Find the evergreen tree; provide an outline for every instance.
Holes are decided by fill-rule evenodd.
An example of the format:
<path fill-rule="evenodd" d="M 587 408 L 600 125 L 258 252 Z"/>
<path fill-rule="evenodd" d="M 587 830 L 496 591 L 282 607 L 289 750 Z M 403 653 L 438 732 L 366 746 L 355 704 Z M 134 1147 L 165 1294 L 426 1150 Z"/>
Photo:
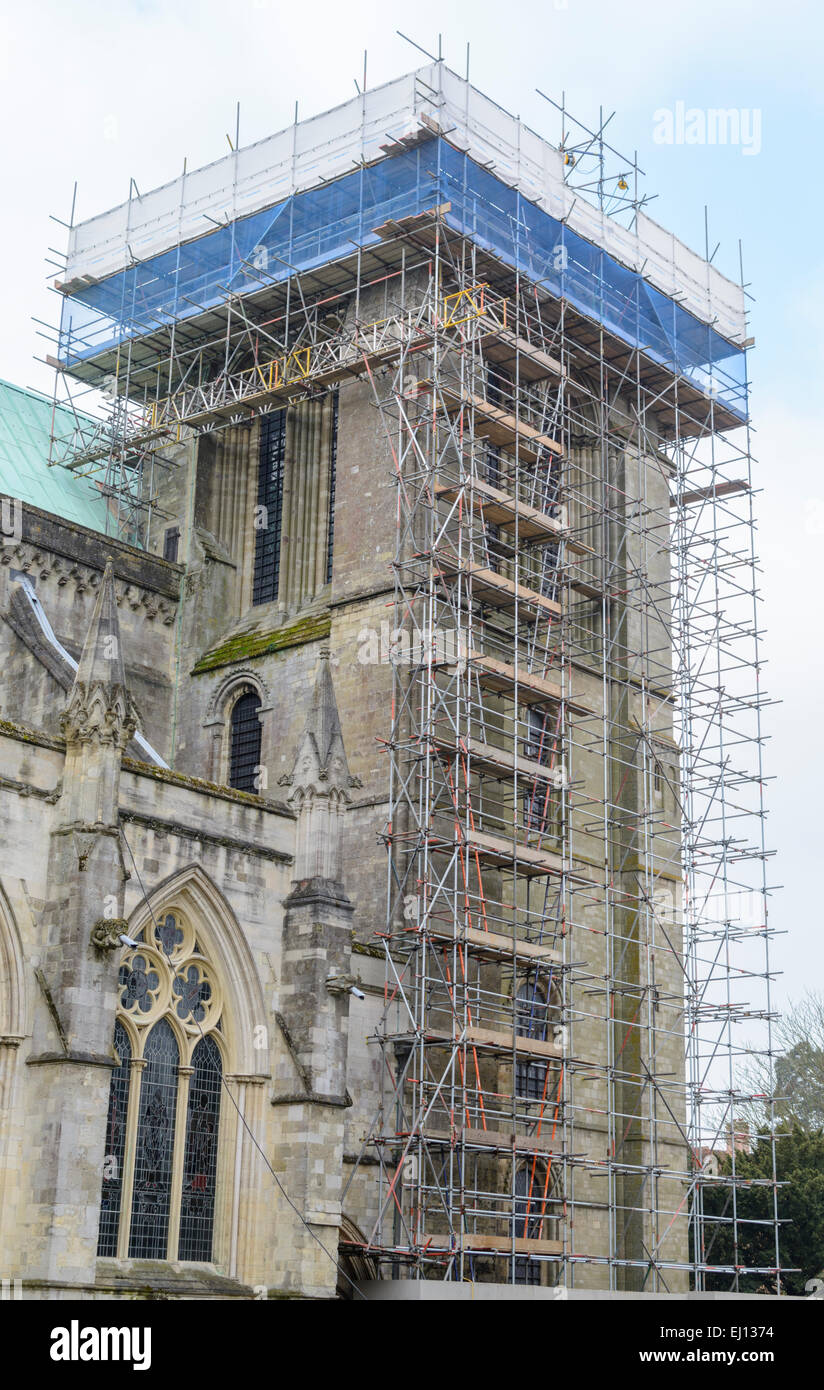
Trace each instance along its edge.
<path fill-rule="evenodd" d="M 778 1184 L 778 1211 L 780 1222 L 780 1259 L 782 1270 L 782 1292 L 803 1295 L 808 1279 L 824 1275 L 824 1131 L 808 1132 L 796 1127 L 776 1136 L 776 1168 Z M 712 1264 L 747 1266 L 772 1266 L 775 1262 L 772 1225 L 738 1225 L 738 1250 L 734 1245 L 732 1190 L 708 1185 L 705 1189 L 705 1260 Z M 752 1152 L 735 1154 L 736 1177 L 746 1181 L 735 1188 L 739 1222 L 772 1222 L 773 1210 L 772 1165 L 770 1138 L 761 1133 Z M 775 1277 L 745 1274 L 738 1279 L 741 1292 L 776 1293 Z M 707 1287 L 720 1292 L 734 1288 L 733 1274 L 707 1276 Z M 732 1156 L 721 1159 L 721 1173 L 731 1173 Z M 725 1219 L 712 1221 L 713 1216 Z"/>

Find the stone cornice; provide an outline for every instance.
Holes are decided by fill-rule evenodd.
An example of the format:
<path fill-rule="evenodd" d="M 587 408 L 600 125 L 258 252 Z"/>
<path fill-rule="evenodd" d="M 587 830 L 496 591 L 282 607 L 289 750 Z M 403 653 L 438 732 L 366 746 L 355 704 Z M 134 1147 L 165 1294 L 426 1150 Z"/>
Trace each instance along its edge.
<path fill-rule="evenodd" d="M 102 551 L 108 554 L 111 538 L 99 537 L 97 551 L 85 556 L 78 562 L 53 551 L 47 545 L 40 548 L 23 539 L 15 544 L 8 543 L 0 549 L 0 564 L 18 570 L 45 584 L 54 580 L 60 588 L 72 584 L 75 598 L 87 592 L 95 593 L 99 587 L 102 576 L 99 564 Z M 134 612 L 142 611 L 144 618 L 150 621 L 157 618 L 167 627 L 175 621 L 178 597 L 177 585 L 173 594 L 159 592 L 142 577 L 135 565 L 129 567 L 135 573 L 124 576 L 115 562 L 116 594 L 118 607 L 127 606 Z M 148 561 L 157 557 L 147 556 Z"/>
<path fill-rule="evenodd" d="M 114 1059 L 101 1054 L 70 1050 L 64 1052 L 52 1051 L 30 1056 L 26 1059 L 26 1065 L 31 1066 L 50 1064 L 75 1064 L 100 1067 L 112 1070 L 118 1065 Z"/>
<path fill-rule="evenodd" d="M 50 804 L 55 804 L 61 795 L 62 787 L 59 782 L 55 788 L 49 790 L 15 779 L 0 775 L 0 790 L 13 792 L 22 797 L 32 796 L 45 801 Z"/>
<path fill-rule="evenodd" d="M 268 800 L 167 769 L 161 769 L 125 756 L 121 763 L 123 771 L 137 777 L 146 778 L 223 801 L 254 809 L 293 822 L 296 814 L 284 802 Z M 292 855 L 261 846 L 258 842 L 202 832 L 181 823 L 132 811 L 122 805 L 123 798 L 121 793 L 121 817 L 138 823 L 147 824 L 192 838 L 209 839 L 286 863 L 292 863 Z M 6 720 L 0 720 L 0 737 L 65 754 L 66 740 L 29 726 Z M 45 788 L 0 775 L 0 787 L 23 796 L 31 795 L 53 803 L 60 797 L 60 786 Z"/>
<path fill-rule="evenodd" d="M 27 743 L 62 752 L 65 752 L 65 739 L 16 721 L 0 719 L 0 737 L 5 736 L 19 742 Z"/>
<path fill-rule="evenodd" d="M 290 1105 L 313 1105 L 337 1108 L 351 1108 L 354 1102 L 348 1092 L 344 1095 L 325 1095 L 312 1091 L 310 1092 L 298 1092 L 274 1096 L 269 1099 L 272 1106 Z"/>
<path fill-rule="evenodd" d="M 105 536 L 98 532 L 24 502 L 23 507 L 23 541 L 42 556 L 58 556 L 86 567 L 101 577 L 106 555 L 112 556 L 116 578 L 126 584 L 136 584 L 154 594 L 176 602 L 179 595 L 180 578 L 184 567 L 110 536 Z"/>
<path fill-rule="evenodd" d="M 274 813 L 291 820 L 295 820 L 295 814 L 285 802 L 267 799 L 213 782 L 169 769 L 158 768 L 125 755 L 122 760 L 122 769 L 139 776 L 148 776 L 157 781 L 184 788 L 216 798 L 251 808 Z"/>
<path fill-rule="evenodd" d="M 287 853 L 262 844 L 257 840 L 245 839 L 235 836 L 223 835 L 198 828 L 186 823 L 138 812 L 121 809 L 120 818 L 122 822 L 137 824 L 152 830 L 182 838 L 210 844 L 247 854 L 257 858 L 278 862 L 289 866 L 293 861 L 293 857 Z M 274 809 L 268 806 L 260 809 Z"/>
<path fill-rule="evenodd" d="M 342 883 L 318 876 L 293 882 L 292 890 L 284 902 L 286 910 L 310 905 L 336 908 L 348 914 L 354 911 L 353 905 L 346 894 Z"/>

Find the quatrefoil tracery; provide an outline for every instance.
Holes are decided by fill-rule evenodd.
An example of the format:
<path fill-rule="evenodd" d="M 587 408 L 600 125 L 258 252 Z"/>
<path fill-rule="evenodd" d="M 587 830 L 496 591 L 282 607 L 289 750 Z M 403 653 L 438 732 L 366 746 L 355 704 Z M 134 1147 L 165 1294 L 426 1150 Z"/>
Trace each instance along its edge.
<path fill-rule="evenodd" d="M 141 943 L 124 954 L 119 977 L 119 1002 L 122 1010 L 138 1027 L 149 1026 L 170 1009 L 179 1023 L 188 1031 L 198 1034 L 214 1027 L 219 1019 L 222 1003 L 221 993 L 209 962 L 202 953 L 193 928 L 184 915 L 175 911 L 163 913 L 144 930 Z"/>

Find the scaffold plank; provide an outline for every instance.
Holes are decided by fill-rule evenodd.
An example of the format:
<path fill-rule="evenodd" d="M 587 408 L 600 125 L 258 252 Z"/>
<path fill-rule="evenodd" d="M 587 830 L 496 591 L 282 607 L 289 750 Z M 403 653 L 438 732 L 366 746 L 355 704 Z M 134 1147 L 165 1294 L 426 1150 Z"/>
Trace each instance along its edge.
<path fill-rule="evenodd" d="M 473 955 L 482 955 L 516 957 L 521 959 L 560 966 L 562 958 L 560 952 L 539 943 L 526 942 L 518 938 L 512 938 L 499 933 L 473 928 L 466 928 L 457 935 L 439 930 L 437 926 L 430 925 L 427 930 L 427 935 L 441 943 L 451 945 L 456 942 L 463 947 L 467 947 Z"/>
<path fill-rule="evenodd" d="M 562 875 L 565 868 L 563 858 L 548 851 L 534 849 L 513 840 L 473 829 L 463 833 L 455 840 L 431 839 L 431 849 L 437 853 L 452 853 L 457 844 L 501 868 L 514 869 L 517 863 L 518 872 L 525 876 L 540 874 Z"/>
<path fill-rule="evenodd" d="M 670 507 L 688 505 L 698 501 L 711 500 L 750 491 L 750 485 L 748 481 L 743 479 L 720 482 L 706 487 L 691 490 L 683 493 L 680 497 L 676 495 L 670 496 Z"/>
<path fill-rule="evenodd" d="M 563 1254 L 563 1246 L 561 1242 L 529 1238 L 511 1238 L 504 1235 L 495 1235 L 462 1233 L 460 1240 L 463 1250 L 469 1252 L 483 1252 L 505 1256 L 512 1254 L 519 1255 L 555 1257 Z M 448 1238 L 441 1236 L 429 1236 L 419 1235 L 418 1240 L 419 1244 L 431 1250 L 451 1251 L 455 1248 Z"/>
<path fill-rule="evenodd" d="M 433 1045 L 454 1047 L 463 1045 L 487 1048 L 497 1052 L 521 1054 L 542 1059 L 563 1060 L 563 1049 L 555 1043 L 506 1031 L 495 1030 L 476 1026 L 467 1026 L 460 1037 L 454 1037 L 445 1031 L 427 1028 L 422 1040 Z"/>
<path fill-rule="evenodd" d="M 522 704 L 526 705 L 551 701 L 564 703 L 567 710 L 584 715 L 595 715 L 595 709 L 567 695 L 559 684 L 493 657 L 472 650 L 467 658 L 476 672 L 481 685 L 498 693 L 511 694 Z"/>
<path fill-rule="evenodd" d="M 518 416 L 469 391 L 458 392 L 447 386 L 442 386 L 439 393 L 446 409 L 452 413 L 469 410 L 473 413 L 473 429 L 474 435 L 511 450 L 517 445 L 520 457 L 531 462 L 537 462 L 544 450 L 558 456 L 563 455 L 562 445 Z M 430 383 L 421 383 L 421 389 Z"/>
<path fill-rule="evenodd" d="M 462 1146 L 500 1152 L 524 1154 L 555 1155 L 562 1152 L 552 1141 L 550 1137 L 536 1134 L 528 1135 L 511 1131 L 492 1128 L 485 1129 L 464 1127 L 447 1132 L 433 1127 L 425 1127 L 421 1132 L 429 1146 L 457 1147 Z"/>
<path fill-rule="evenodd" d="M 482 320 L 481 342 L 486 359 L 513 373 L 517 370 L 522 379 L 532 381 L 542 380 L 550 376 L 562 377 L 566 374 L 561 363 L 551 355 L 509 329 L 493 324 L 489 327 L 490 320 L 485 316 Z"/>
<path fill-rule="evenodd" d="M 495 487 L 483 479 L 473 475 L 462 482 L 436 484 L 435 495 L 451 503 L 455 501 L 463 489 L 466 500 L 485 522 L 516 533 L 519 540 L 562 541 L 570 551 L 583 555 L 596 554 L 592 547 L 574 538 L 563 522 Z"/>
<path fill-rule="evenodd" d="M 466 756 L 469 773 L 481 772 L 500 777 L 514 776 L 516 768 L 519 779 L 530 782 L 554 783 L 558 776 L 558 768 L 523 756 L 516 757 L 505 749 L 468 737 L 457 744 L 436 736 L 434 743 L 439 752 L 445 757 Z"/>
<path fill-rule="evenodd" d="M 517 602 L 542 611 L 550 617 L 560 617 L 562 612 L 561 605 L 536 591 L 507 577 L 485 566 L 469 561 L 462 561 L 442 552 L 435 552 L 435 562 L 439 571 L 446 577 L 452 578 L 460 574 L 471 581 L 473 597 L 489 605 L 503 609 L 514 608 Z"/>

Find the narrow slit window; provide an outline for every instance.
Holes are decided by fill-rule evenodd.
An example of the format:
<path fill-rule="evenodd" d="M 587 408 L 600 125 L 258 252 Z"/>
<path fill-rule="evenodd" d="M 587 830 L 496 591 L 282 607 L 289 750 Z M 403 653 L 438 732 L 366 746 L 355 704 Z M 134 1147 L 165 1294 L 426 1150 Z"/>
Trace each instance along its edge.
<path fill-rule="evenodd" d="M 529 784 L 523 798 L 524 825 L 529 829 L 544 834 L 556 833 L 553 818 L 556 812 L 557 798 L 552 796 L 549 782 L 536 781 Z M 553 736 L 549 712 L 538 706 L 528 706 L 527 716 L 528 740 L 524 745 L 524 755 L 532 761 L 551 767 L 553 762 L 554 746 L 557 740 Z"/>
<path fill-rule="evenodd" d="M 167 528 L 164 535 L 164 560 L 176 563 L 178 559 L 178 555 L 180 535 L 180 531 L 178 527 Z"/>
<path fill-rule="evenodd" d="M 499 573 L 501 562 L 500 547 L 501 535 L 500 528 L 492 523 L 486 522 L 484 526 L 484 544 L 488 566 L 494 572 Z M 486 481 L 495 487 L 499 487 L 501 480 L 501 470 L 500 449 L 497 445 L 487 444 L 485 456 L 485 465 Z"/>

